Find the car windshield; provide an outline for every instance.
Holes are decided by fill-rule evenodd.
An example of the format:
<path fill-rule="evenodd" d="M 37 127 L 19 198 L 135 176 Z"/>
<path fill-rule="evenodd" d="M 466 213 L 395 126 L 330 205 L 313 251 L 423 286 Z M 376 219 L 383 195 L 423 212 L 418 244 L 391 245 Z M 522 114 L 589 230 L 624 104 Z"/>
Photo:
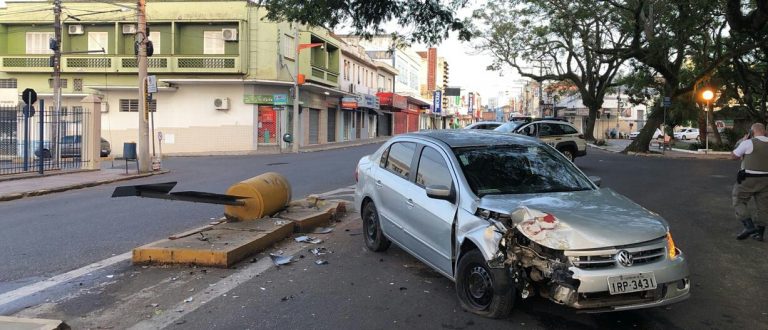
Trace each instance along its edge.
<path fill-rule="evenodd" d="M 503 124 L 495 128 L 494 131 L 497 131 L 505 133 L 510 133 L 514 132 L 517 128 L 521 126 L 525 122 L 518 122 L 512 121 Z"/>
<path fill-rule="evenodd" d="M 480 197 L 490 194 L 520 194 L 590 190 L 593 186 L 586 177 L 561 155 L 555 150 L 544 146 L 496 145 L 490 146 L 454 148 L 454 152 L 473 192 Z"/>

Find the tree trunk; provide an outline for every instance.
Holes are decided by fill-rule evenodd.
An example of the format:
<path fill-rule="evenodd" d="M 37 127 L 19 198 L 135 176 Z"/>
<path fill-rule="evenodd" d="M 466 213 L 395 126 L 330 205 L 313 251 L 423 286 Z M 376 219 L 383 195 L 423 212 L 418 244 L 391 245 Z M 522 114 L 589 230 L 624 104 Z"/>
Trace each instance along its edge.
<path fill-rule="evenodd" d="M 590 107 L 589 109 L 587 122 L 587 126 L 585 129 L 583 133 L 585 137 L 586 140 L 589 141 L 593 142 L 597 140 L 594 135 L 594 131 L 596 120 L 597 113 L 597 109 L 595 108 Z"/>
<path fill-rule="evenodd" d="M 702 107 L 703 109 L 704 110 L 700 110 L 697 118 L 697 122 L 699 129 L 700 133 L 698 138 L 701 144 L 704 145 L 706 140 L 706 137 L 708 133 L 709 129 L 706 124 L 706 119 L 707 113 L 706 108 L 706 104 Z"/>
<path fill-rule="evenodd" d="M 638 136 L 634 139 L 632 143 L 625 148 L 621 153 L 634 152 L 640 152 L 645 153 L 649 152 L 649 145 L 657 129 L 663 122 L 663 113 L 657 109 L 654 109 L 649 116 L 645 126 L 643 127 Z"/>
<path fill-rule="evenodd" d="M 708 111 L 709 121 L 710 127 L 712 130 L 716 145 L 722 145 L 722 141 L 720 133 L 717 128 L 716 124 L 714 121 L 713 111 Z"/>

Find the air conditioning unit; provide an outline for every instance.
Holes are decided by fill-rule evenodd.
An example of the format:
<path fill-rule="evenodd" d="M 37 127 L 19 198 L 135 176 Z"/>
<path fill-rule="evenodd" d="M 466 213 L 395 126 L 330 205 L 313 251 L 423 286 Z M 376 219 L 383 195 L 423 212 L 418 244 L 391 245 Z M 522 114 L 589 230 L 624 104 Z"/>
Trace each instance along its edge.
<path fill-rule="evenodd" d="M 69 25 L 68 28 L 68 34 L 73 35 L 80 35 L 84 33 L 84 30 L 82 25 Z"/>
<path fill-rule="evenodd" d="M 214 106 L 216 110 L 229 110 L 229 98 L 223 97 L 225 98 L 216 98 L 214 101 Z"/>
<path fill-rule="evenodd" d="M 122 26 L 122 33 L 125 34 L 135 34 L 137 30 L 137 28 L 135 24 L 126 24 Z"/>
<path fill-rule="evenodd" d="M 222 29 L 222 33 L 224 41 L 237 41 L 238 39 L 238 30 L 234 28 L 224 28 L 226 29 Z"/>

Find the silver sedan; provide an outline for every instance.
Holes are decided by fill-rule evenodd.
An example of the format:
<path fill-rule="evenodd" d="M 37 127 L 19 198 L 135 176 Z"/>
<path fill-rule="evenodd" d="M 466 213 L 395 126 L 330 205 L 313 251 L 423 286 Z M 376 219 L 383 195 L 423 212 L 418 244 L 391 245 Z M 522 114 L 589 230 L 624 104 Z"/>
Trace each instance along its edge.
<path fill-rule="evenodd" d="M 599 188 L 600 178 L 589 178 L 553 148 L 532 138 L 478 130 L 442 130 L 399 135 L 391 139 L 376 152 L 360 159 L 356 171 L 355 203 L 362 216 L 366 246 L 373 251 L 385 251 L 392 242 L 453 281 L 461 304 L 467 311 L 490 317 L 502 317 L 509 314 L 517 297 L 526 298 L 538 294 L 560 304 L 587 311 L 609 311 L 654 307 L 682 301 L 689 297 L 689 272 L 684 254 L 676 247 L 665 220 L 612 190 Z"/>

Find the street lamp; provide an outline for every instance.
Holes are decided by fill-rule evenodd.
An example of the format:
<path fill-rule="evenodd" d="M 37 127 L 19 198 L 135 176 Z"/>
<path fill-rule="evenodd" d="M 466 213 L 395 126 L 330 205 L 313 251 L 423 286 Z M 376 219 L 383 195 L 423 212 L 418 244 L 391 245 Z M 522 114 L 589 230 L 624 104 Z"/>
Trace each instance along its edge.
<path fill-rule="evenodd" d="M 709 149 L 708 144 L 708 139 L 709 133 L 708 135 L 709 123 L 709 112 L 710 102 L 714 97 L 714 92 L 710 89 L 705 89 L 702 93 L 702 97 L 706 102 L 705 114 L 706 120 L 706 126 L 704 131 L 708 133 L 705 136 L 705 149 L 706 147 L 705 153 L 707 153 Z"/>

